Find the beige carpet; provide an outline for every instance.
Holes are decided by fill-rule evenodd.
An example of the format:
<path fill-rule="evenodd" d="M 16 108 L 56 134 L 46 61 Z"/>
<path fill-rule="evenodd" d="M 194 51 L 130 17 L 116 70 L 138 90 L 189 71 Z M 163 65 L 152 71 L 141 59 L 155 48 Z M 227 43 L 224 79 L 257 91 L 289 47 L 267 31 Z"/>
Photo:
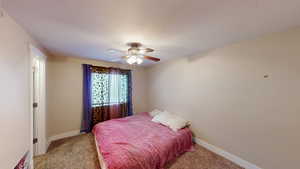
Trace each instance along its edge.
<path fill-rule="evenodd" d="M 35 169 L 100 169 L 98 160 L 97 159 L 97 153 L 94 141 L 92 134 L 85 134 L 83 135 L 77 136 L 64 139 L 53 142 L 49 147 L 48 152 L 44 155 L 38 156 L 34 158 L 34 163 Z M 164 169 L 242 169 L 242 168 L 227 160 L 211 152 L 200 146 L 196 145 L 196 151 L 192 152 L 188 152 L 184 154 L 174 161 L 170 162 Z"/>

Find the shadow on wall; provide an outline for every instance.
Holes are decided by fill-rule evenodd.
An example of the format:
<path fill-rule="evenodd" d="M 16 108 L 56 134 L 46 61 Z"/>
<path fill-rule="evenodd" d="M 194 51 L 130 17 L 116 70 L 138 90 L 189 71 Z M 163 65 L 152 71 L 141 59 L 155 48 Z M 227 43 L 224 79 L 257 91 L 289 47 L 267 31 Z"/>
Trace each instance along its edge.
<path fill-rule="evenodd" d="M 187 57 L 187 61 L 190 62 L 196 62 L 198 60 L 208 56 L 210 52 L 211 54 L 212 50 L 206 50 L 204 51 L 203 51 L 193 55 Z"/>
<path fill-rule="evenodd" d="M 66 62 L 71 59 L 69 58 L 71 57 L 68 57 L 64 55 L 52 55 L 46 59 L 48 59 L 48 61 L 55 62 Z"/>

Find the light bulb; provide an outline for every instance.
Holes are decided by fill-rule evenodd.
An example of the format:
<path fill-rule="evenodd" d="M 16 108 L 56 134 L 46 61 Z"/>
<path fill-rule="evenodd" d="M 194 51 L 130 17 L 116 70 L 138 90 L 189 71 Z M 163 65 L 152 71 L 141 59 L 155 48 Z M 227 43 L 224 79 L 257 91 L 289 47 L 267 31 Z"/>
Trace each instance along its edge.
<path fill-rule="evenodd" d="M 137 58 L 136 60 L 137 64 L 141 64 L 143 61 L 141 58 Z"/>
<path fill-rule="evenodd" d="M 135 56 L 131 56 L 126 60 L 128 64 L 133 64 L 137 62 L 135 61 L 137 61 Z"/>

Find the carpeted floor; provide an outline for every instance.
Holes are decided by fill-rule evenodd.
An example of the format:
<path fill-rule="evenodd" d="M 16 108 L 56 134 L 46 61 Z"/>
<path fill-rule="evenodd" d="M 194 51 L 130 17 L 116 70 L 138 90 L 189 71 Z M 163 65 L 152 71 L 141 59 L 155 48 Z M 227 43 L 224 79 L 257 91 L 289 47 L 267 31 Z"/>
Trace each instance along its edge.
<path fill-rule="evenodd" d="M 44 155 L 34 157 L 34 168 L 37 169 L 100 169 L 99 164 L 97 157 L 97 151 L 95 146 L 94 139 L 92 134 L 86 134 L 77 136 L 64 139 L 53 142 L 49 147 L 48 152 Z M 200 146 L 196 145 L 195 147 L 196 151 L 192 152 L 188 152 L 184 154 L 178 158 L 174 161 L 170 162 L 164 169 L 242 169 L 242 168 L 231 162 L 211 152 Z"/>

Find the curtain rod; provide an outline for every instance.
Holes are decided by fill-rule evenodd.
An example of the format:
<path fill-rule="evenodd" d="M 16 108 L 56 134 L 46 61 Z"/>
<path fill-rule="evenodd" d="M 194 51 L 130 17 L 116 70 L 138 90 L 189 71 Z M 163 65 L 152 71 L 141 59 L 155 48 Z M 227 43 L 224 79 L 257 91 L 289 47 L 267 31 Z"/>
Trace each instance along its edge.
<path fill-rule="evenodd" d="M 98 66 L 90 65 L 90 66 L 98 68 L 109 69 L 118 69 L 124 71 L 133 71 L 130 69 L 124 69 L 116 67 L 110 67 Z M 89 64 L 88 63 L 88 65 L 89 65 Z"/>

